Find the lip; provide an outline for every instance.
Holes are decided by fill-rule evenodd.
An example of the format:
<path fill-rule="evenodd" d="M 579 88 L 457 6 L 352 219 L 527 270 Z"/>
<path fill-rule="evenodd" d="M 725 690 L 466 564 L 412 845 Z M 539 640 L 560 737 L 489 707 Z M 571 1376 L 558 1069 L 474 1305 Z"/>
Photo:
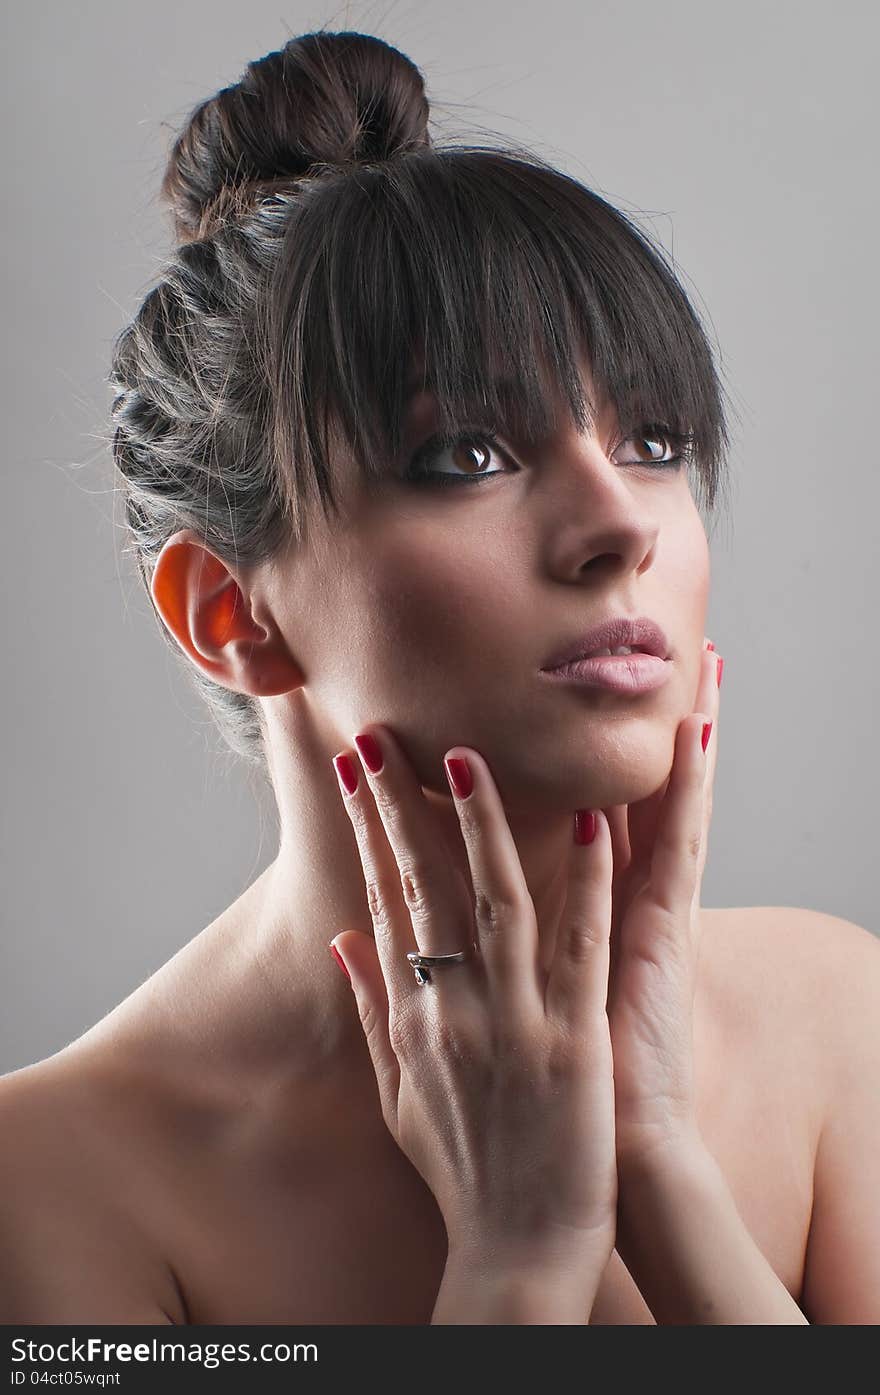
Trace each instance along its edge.
<path fill-rule="evenodd" d="M 565 666 L 587 658 L 597 650 L 605 648 L 613 649 L 623 646 L 644 650 L 642 657 L 653 657 L 665 662 L 669 656 L 669 645 L 665 634 L 660 626 L 648 617 L 611 616 L 588 631 L 565 642 L 546 659 L 541 672 L 554 672 Z M 612 656 L 611 660 L 615 663 L 640 656 Z"/>
<path fill-rule="evenodd" d="M 639 653 L 630 655 L 614 655 L 579 659 L 554 668 L 540 671 L 552 680 L 574 682 L 582 686 L 628 695 L 651 692 L 662 686 L 670 676 L 671 666 L 667 660 L 651 654 Z"/>

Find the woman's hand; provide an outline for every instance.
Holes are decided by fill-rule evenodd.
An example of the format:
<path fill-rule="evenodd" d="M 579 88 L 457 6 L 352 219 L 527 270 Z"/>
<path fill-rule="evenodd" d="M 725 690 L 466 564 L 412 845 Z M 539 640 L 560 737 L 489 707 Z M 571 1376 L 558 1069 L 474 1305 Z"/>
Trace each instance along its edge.
<path fill-rule="evenodd" d="M 472 773 L 472 791 L 453 789 L 473 889 L 458 880 L 414 771 L 390 730 L 377 725 L 355 739 L 365 764 L 345 752 L 334 759 L 363 865 L 374 935 L 343 931 L 333 941 L 345 958 L 374 1066 L 385 1124 L 435 1196 L 446 1224 L 450 1247 L 516 1267 L 560 1264 L 570 1273 L 601 1272 L 614 1247 L 617 1189 L 611 1044 L 605 1007 L 608 988 L 612 853 L 609 825 L 600 811 L 595 814 L 595 837 L 588 846 L 571 841 L 568 892 L 549 973 L 541 968 L 536 914 L 498 791 L 484 758 L 470 748 L 455 747 L 446 756 Z M 443 956 L 475 944 L 479 952 L 465 963 L 434 966 L 426 985 L 417 983 L 407 952 Z"/>
<path fill-rule="evenodd" d="M 612 832 L 615 865 L 608 1006 L 614 1065 L 617 1154 L 619 1169 L 638 1164 L 669 1145 L 692 1144 L 698 1136 L 694 1094 L 693 1010 L 699 952 L 701 880 L 706 861 L 718 736 L 719 683 L 717 673 L 722 663 L 714 651 L 704 648 L 694 711 L 679 725 L 671 774 L 662 789 L 642 803 L 605 810 Z M 711 722 L 705 754 L 702 745 L 703 727 Z"/>

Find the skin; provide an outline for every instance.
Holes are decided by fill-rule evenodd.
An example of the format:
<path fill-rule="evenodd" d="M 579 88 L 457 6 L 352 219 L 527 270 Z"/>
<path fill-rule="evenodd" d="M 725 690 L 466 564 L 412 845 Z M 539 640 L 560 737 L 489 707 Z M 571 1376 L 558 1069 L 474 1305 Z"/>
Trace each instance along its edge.
<path fill-rule="evenodd" d="M 331 937 L 371 950 L 370 913 L 356 839 L 331 760 L 368 726 L 392 732 L 459 874 L 465 871 L 459 822 L 441 764 L 445 754 L 475 751 L 499 790 L 533 902 L 544 968 L 553 955 L 574 807 L 603 809 L 615 847 L 609 1016 L 614 1051 L 616 1126 L 623 1094 L 640 1131 L 652 1098 L 696 1104 L 701 1138 L 651 1151 L 643 1169 L 622 1170 L 616 1246 L 588 1320 L 600 1322 L 876 1322 L 880 1278 L 873 1163 L 880 1143 L 876 1088 L 880 959 L 871 933 L 830 915 L 782 906 L 706 911 L 698 906 L 717 744 L 717 692 L 702 641 L 709 580 L 707 541 L 684 474 L 652 474 L 625 452 L 607 411 L 592 435 L 562 431 L 526 450 L 509 441 L 514 472 L 482 485 L 368 494 L 352 480 L 343 520 L 304 550 L 234 573 L 186 532 L 169 539 L 153 578 L 155 604 L 183 650 L 216 681 L 260 698 L 280 819 L 279 855 L 237 901 L 92 1030 L 59 1054 L 2 1080 L 0 1122 L 7 1147 L 0 1179 L 0 1229 L 14 1282 L 0 1283 L 0 1306 L 10 1321 L 251 1321 L 428 1320 L 446 1262 L 446 1234 L 434 1200 L 385 1128 L 355 997 L 327 948 Z M 633 701 L 543 685 L 535 670 L 556 645 L 612 611 L 652 615 L 672 644 L 671 679 L 659 693 Z M 414 448 L 431 427 L 431 402 L 416 399 L 405 443 Z M 706 712 L 715 722 L 704 762 L 684 749 Z M 655 877 L 653 856 L 666 828 L 675 829 L 670 866 Z M 662 925 L 653 902 L 678 881 L 674 915 Z M 662 1031 L 663 1051 L 646 1052 L 645 1024 Z M 666 965 L 662 1012 L 650 974 Z M 81 1259 L 84 1234 L 94 1261 L 84 1284 Z M 700 988 L 691 1004 L 700 938 Z"/>
<path fill-rule="evenodd" d="M 295 1012 L 321 1061 L 366 1060 L 358 1014 L 340 1007 L 340 976 L 327 944 L 342 929 L 370 930 L 371 919 L 357 846 L 331 760 L 372 722 L 389 727 L 412 765 L 459 877 L 468 878 L 466 855 L 442 760 L 452 746 L 472 747 L 484 756 L 502 798 L 537 916 L 541 962 L 549 964 L 564 898 L 573 809 L 613 809 L 657 795 L 670 775 L 678 726 L 693 711 L 701 672 L 710 572 L 707 538 L 684 470 L 656 470 L 622 433 L 607 403 L 592 434 L 579 435 L 566 421 L 551 437 L 528 446 L 502 440 L 505 454 L 447 450 L 431 466 L 460 473 L 483 463 L 493 480 L 444 488 L 390 481 L 370 492 L 349 471 L 340 518 L 316 533 L 309 549 L 288 549 L 269 565 L 233 573 L 190 533 L 179 533 L 166 544 L 154 574 L 153 597 L 163 620 L 188 656 L 213 680 L 261 699 L 267 728 L 267 754 L 281 822 L 279 854 L 253 890 L 249 953 L 258 964 L 296 964 L 297 974 L 261 976 L 261 1013 L 281 1028 Z M 549 682 L 537 672 L 552 650 L 611 613 L 648 614 L 664 628 L 671 650 L 670 679 L 661 690 L 634 700 Z M 434 428 L 433 398 L 424 393 L 412 399 L 403 448 L 410 453 Z M 440 953 L 460 948 L 461 928 L 452 924 Z"/>
<path fill-rule="evenodd" d="M 451 762 L 467 762 L 473 787 L 455 793 L 477 897 L 476 932 L 480 958 L 459 974 L 442 973 L 427 995 L 415 986 L 404 956 L 415 948 L 432 955 L 444 926 L 465 921 L 462 901 L 438 852 L 419 783 L 389 731 L 378 727 L 357 738 L 366 776 L 337 758 L 340 782 L 373 894 L 375 941 L 358 933 L 335 937 L 357 964 L 353 985 L 373 1057 L 386 1124 L 439 1200 L 451 1246 L 490 1254 L 514 1240 L 511 1218 L 525 1187 L 515 1168 L 525 1116 L 534 1144 L 527 1156 L 528 1185 L 544 1198 L 542 1229 L 559 1212 L 576 1261 L 603 1235 L 614 1245 L 619 1180 L 663 1151 L 689 1148 L 700 1140 L 691 1034 L 700 932 L 699 893 L 711 767 L 703 746 L 714 724 L 699 713 L 679 726 L 674 764 L 664 796 L 622 809 L 625 815 L 651 807 L 653 836 L 643 847 L 633 820 L 629 874 L 618 883 L 618 955 L 610 973 L 613 864 L 610 822 L 598 811 L 589 843 L 569 850 L 567 893 L 549 974 L 538 971 L 535 915 L 492 774 L 478 752 L 456 747 Z M 705 652 L 698 703 L 713 718 L 718 704 L 717 656 Z M 486 1115 L 492 1115 L 492 1154 L 504 1159 L 498 1173 L 484 1160 Z M 450 1095 L 456 1099 L 455 1128 L 435 1128 Z M 553 1059 L 567 1061 L 566 1084 L 542 1073 Z M 506 1092 L 492 1088 L 512 1071 L 518 1083 Z M 476 1199 L 461 1179 L 482 1178 Z M 491 906 L 503 914 L 500 934 L 487 911 Z M 453 1051 L 439 1031 L 441 1021 L 457 1043 Z M 432 1065 L 427 1077 L 420 1069 L 426 1053 Z M 490 1225 L 497 1201 L 501 1225 Z M 401 875 L 412 890 L 401 896 Z"/>

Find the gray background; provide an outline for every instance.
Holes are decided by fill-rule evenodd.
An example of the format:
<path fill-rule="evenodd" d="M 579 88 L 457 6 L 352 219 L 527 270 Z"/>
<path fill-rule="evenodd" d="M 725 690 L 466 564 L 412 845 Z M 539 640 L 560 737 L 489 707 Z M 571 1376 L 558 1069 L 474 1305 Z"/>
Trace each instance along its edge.
<path fill-rule="evenodd" d="M 734 409 L 731 508 L 712 533 L 713 589 L 707 632 L 726 659 L 713 821 L 703 905 L 804 905 L 880 930 L 874 879 L 878 666 L 871 614 L 877 562 L 878 476 L 875 439 L 877 290 L 876 69 L 879 7 L 850 3 L 574 3 L 552 0 L 517 11 L 508 0 L 340 6 L 336 11 L 266 0 L 91 0 L 75 5 L 31 1 L 6 8 L 4 44 L 4 465 L 2 527 L 4 678 L 1 689 L 3 755 L 1 1072 L 56 1052 L 114 1006 L 241 893 L 275 855 L 277 826 L 272 792 L 230 755 L 168 653 L 128 555 L 107 445 L 110 395 L 105 383 L 112 340 L 147 291 L 171 233 L 156 196 L 170 141 L 193 104 L 238 78 L 247 62 L 322 24 L 374 33 L 403 49 L 426 74 L 435 138 L 493 132 L 527 144 L 640 220 L 670 250 L 720 355 Z"/>

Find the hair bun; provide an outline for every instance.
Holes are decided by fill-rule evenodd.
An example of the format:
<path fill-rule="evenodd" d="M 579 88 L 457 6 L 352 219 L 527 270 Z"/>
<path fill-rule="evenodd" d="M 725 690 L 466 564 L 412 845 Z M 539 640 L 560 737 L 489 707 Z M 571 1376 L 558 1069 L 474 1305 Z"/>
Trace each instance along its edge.
<path fill-rule="evenodd" d="M 196 106 L 174 143 L 161 185 L 161 197 L 171 205 L 179 242 L 205 237 L 229 196 L 239 190 L 304 176 L 315 165 L 345 165 L 388 160 L 399 152 L 431 144 L 427 129 L 429 107 L 420 70 L 403 53 L 376 37 L 352 31 L 319 31 L 292 38 L 283 48 L 249 64 L 240 80 Z"/>

